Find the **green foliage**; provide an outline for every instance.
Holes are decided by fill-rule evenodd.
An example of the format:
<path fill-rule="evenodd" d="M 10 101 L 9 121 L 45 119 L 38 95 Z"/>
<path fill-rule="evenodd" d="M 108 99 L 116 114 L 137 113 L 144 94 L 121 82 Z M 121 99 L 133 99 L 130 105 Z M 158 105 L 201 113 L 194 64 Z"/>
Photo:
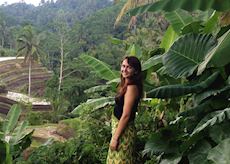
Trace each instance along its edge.
<path fill-rule="evenodd" d="M 71 119 L 62 120 L 59 124 L 61 126 L 67 126 L 67 128 L 74 129 L 74 138 L 70 139 L 64 143 L 54 142 L 53 144 L 39 147 L 39 148 L 33 151 L 29 158 L 26 162 L 31 163 L 77 163 L 75 164 L 82 163 L 105 163 L 108 148 L 110 132 L 110 127 L 108 124 L 108 118 L 111 113 L 111 110 L 108 109 L 104 110 L 99 110 L 96 112 L 90 114 L 86 111 L 81 114 L 81 116 Z"/>
<path fill-rule="evenodd" d="M 183 9 L 189 11 L 201 10 L 205 11 L 206 10 L 213 9 L 219 11 L 228 11 L 230 7 L 230 5 L 229 1 L 224 1 L 220 4 L 218 0 L 214 0 L 210 2 L 211 1 L 205 0 L 198 0 L 192 3 L 188 0 L 178 0 L 180 1 L 174 0 L 162 0 L 155 2 L 142 6 L 136 8 L 131 10 L 130 13 L 131 15 L 135 15 L 143 13 L 149 11 L 149 12 L 166 11 L 173 11 L 177 9 Z"/>
<path fill-rule="evenodd" d="M 29 125 L 40 125 L 52 122 L 56 119 L 53 118 L 57 115 L 54 116 L 54 112 L 38 112 L 30 111 L 26 114 L 26 118 L 29 123 Z"/>
<path fill-rule="evenodd" d="M 210 150 L 207 158 L 213 162 L 217 164 L 217 163 L 220 164 L 226 164 L 230 162 L 229 152 L 230 154 L 229 148 L 230 142 L 230 138 L 226 139 L 220 142 L 217 146 Z"/>
<path fill-rule="evenodd" d="M 83 54 L 79 57 L 94 70 L 97 75 L 103 79 L 108 80 L 112 80 L 118 77 L 118 72 L 111 70 L 107 64 L 93 57 L 88 55 L 83 55 Z"/>
<path fill-rule="evenodd" d="M 19 157 L 23 150 L 25 150 L 31 143 L 31 136 L 33 132 L 34 131 L 26 131 L 27 125 L 28 127 L 28 122 L 25 121 L 18 123 L 18 120 L 21 113 L 21 108 L 17 105 L 13 105 L 8 113 L 6 118 L 3 123 L 3 125 L 0 132 L 0 141 L 1 155 L 2 155 L 0 160 L 4 163 L 12 163 L 15 159 Z"/>
<path fill-rule="evenodd" d="M 164 66 L 166 67 L 167 72 L 171 75 L 176 78 L 185 77 L 192 75 L 197 68 L 205 58 L 208 52 L 216 45 L 216 41 L 212 36 L 199 34 L 199 35 L 192 34 L 188 34 L 186 35 L 181 37 L 176 41 L 174 43 L 169 50 L 165 55 L 163 59 Z"/>

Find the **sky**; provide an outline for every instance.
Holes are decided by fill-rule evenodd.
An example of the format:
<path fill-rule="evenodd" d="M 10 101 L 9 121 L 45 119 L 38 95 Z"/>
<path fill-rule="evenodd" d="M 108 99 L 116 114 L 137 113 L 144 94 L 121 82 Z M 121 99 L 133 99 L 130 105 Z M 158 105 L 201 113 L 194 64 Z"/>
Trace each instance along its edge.
<path fill-rule="evenodd" d="M 6 1 L 8 5 L 9 4 L 10 4 L 24 1 L 24 2 L 28 4 L 32 4 L 36 6 L 38 6 L 41 0 L 0 0 L 0 5 L 4 4 Z"/>

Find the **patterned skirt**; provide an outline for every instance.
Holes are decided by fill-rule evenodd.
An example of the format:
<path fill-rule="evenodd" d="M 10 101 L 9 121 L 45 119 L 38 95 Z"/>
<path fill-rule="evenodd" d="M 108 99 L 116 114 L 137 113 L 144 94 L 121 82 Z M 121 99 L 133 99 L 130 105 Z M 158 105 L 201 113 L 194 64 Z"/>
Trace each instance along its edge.
<path fill-rule="evenodd" d="M 130 122 L 125 129 L 119 139 L 119 145 L 117 150 L 115 151 L 113 151 L 109 149 L 106 163 L 109 164 L 134 164 L 134 143 L 136 135 L 136 130 L 134 124 L 134 122 Z M 112 119 L 112 135 L 113 135 L 118 125 L 118 121 L 119 121 L 113 114 Z"/>

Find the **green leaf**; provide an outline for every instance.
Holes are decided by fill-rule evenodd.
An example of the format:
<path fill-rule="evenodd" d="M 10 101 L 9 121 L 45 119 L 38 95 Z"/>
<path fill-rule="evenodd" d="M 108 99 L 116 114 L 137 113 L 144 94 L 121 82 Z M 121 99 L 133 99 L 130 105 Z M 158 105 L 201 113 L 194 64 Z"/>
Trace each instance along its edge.
<path fill-rule="evenodd" d="M 190 151 L 188 155 L 189 163 L 190 164 L 198 164 L 196 163 L 209 164 L 206 162 L 208 162 L 207 160 L 208 150 L 211 149 L 211 145 L 208 142 L 204 140 L 197 142 L 194 148 L 193 147 L 191 151 Z"/>
<path fill-rule="evenodd" d="M 215 147 L 209 151 L 208 156 L 207 158 L 212 161 L 216 164 L 229 164 L 230 162 L 230 148 L 229 150 L 230 144 L 230 138 L 223 140 L 222 142 Z"/>
<path fill-rule="evenodd" d="M 167 28 L 167 30 L 164 35 L 162 39 L 162 41 L 160 45 L 160 47 L 165 49 L 165 51 L 169 51 L 168 50 L 176 39 L 178 38 L 178 36 L 174 30 L 173 29 L 171 25 Z"/>
<path fill-rule="evenodd" d="M 217 27 L 220 14 L 219 12 L 214 11 L 210 18 L 204 25 L 204 27 L 203 32 L 209 34 L 207 33 L 212 33 Z"/>
<path fill-rule="evenodd" d="M 104 91 L 110 88 L 110 86 L 108 85 L 98 85 L 100 86 L 95 86 L 86 90 L 83 91 L 86 93 L 92 93 Z"/>
<path fill-rule="evenodd" d="M 229 92 L 230 88 L 230 86 L 228 85 L 223 88 L 221 89 L 211 89 L 204 92 L 200 92 L 202 93 L 196 95 L 195 98 L 195 102 L 198 104 L 207 98 L 209 98 L 211 96 L 216 96 L 222 94 L 223 92 L 226 93 L 224 92 Z"/>
<path fill-rule="evenodd" d="M 228 120 L 230 119 L 230 108 L 226 108 L 226 109 L 214 112 L 209 114 L 204 118 L 202 119 L 195 129 L 191 135 L 193 135 L 200 132 L 201 131 L 208 127 L 212 126 L 216 124 L 222 123 L 223 121 Z"/>
<path fill-rule="evenodd" d="M 7 115 L 6 119 L 3 124 L 3 131 L 5 135 L 7 135 L 16 127 L 19 117 L 21 113 L 21 107 L 20 109 L 19 105 L 15 104 L 16 105 L 13 105 Z"/>
<path fill-rule="evenodd" d="M 132 56 L 140 57 L 142 53 L 141 50 L 141 48 L 137 45 L 134 44 L 130 46 L 127 51 L 126 53 L 129 57 L 129 55 Z"/>
<path fill-rule="evenodd" d="M 166 18 L 170 23 L 174 31 L 178 34 L 182 33 L 181 32 L 181 29 L 185 26 L 192 22 L 193 20 L 192 16 L 187 12 L 183 10 L 179 9 L 176 10 L 171 12 L 164 13 Z"/>
<path fill-rule="evenodd" d="M 142 64 L 142 71 L 144 71 L 158 64 L 162 63 L 162 55 L 156 55 L 158 56 L 154 56 L 150 58 Z"/>
<path fill-rule="evenodd" d="M 95 99 L 91 99 L 86 102 L 79 105 L 70 113 L 76 114 L 80 113 L 85 110 L 88 110 L 93 111 L 104 107 L 108 105 L 114 105 L 115 101 L 114 103 L 114 97 L 100 97 L 102 98 Z"/>
<path fill-rule="evenodd" d="M 229 100 L 214 98 L 210 98 L 212 99 L 209 99 L 198 105 L 190 109 L 180 113 L 179 116 L 189 117 L 190 116 L 195 116 L 199 117 L 206 113 L 209 113 L 217 109 L 222 109 L 227 107 L 229 102 L 227 101 Z"/>
<path fill-rule="evenodd" d="M 105 63 L 91 56 L 85 54 L 81 54 L 83 55 L 80 55 L 80 57 L 88 66 L 94 70 L 97 75 L 103 79 L 108 80 L 112 80 L 118 77 L 119 77 L 119 73 L 110 69 L 110 67 Z"/>
<path fill-rule="evenodd" d="M 200 92 L 210 86 L 216 79 L 219 73 L 217 72 L 215 72 L 205 80 L 196 84 L 182 84 L 172 85 L 162 86 L 154 89 L 148 92 L 147 93 L 147 97 L 158 98 L 171 98 L 180 96 L 185 95 L 191 93 L 196 93 Z"/>
<path fill-rule="evenodd" d="M 200 74 L 204 71 L 208 63 L 211 61 L 211 63 L 218 67 L 220 67 L 225 66 L 225 65 L 230 63 L 229 53 L 230 49 L 230 43 L 229 45 L 230 39 L 230 30 L 228 30 L 225 34 L 218 39 L 218 45 L 213 49 L 205 56 L 205 60 L 199 65 L 197 74 L 199 75 Z"/>
<path fill-rule="evenodd" d="M 220 143 L 221 141 L 225 139 L 230 138 L 230 130 L 229 121 L 226 121 L 226 122 L 216 125 L 215 125 L 211 128 L 209 128 L 209 135 L 213 141 L 217 142 L 215 143 Z"/>
<path fill-rule="evenodd" d="M 207 35 L 199 34 L 200 35 L 192 34 L 188 34 L 184 36 L 183 36 L 176 41 L 174 43 L 169 50 L 163 57 L 163 63 L 168 73 L 175 78 L 187 77 L 193 74 L 196 69 L 204 59 L 204 58 L 209 51 L 215 46 L 216 42 L 216 41 L 211 35 Z"/>
<path fill-rule="evenodd" d="M 119 45 L 124 43 L 124 41 L 117 38 L 115 38 L 111 37 L 110 39 L 111 43 L 116 44 L 114 45 Z"/>
<path fill-rule="evenodd" d="M 175 153 L 176 155 L 179 151 L 180 141 L 177 141 L 177 140 L 179 133 L 179 129 L 175 126 L 168 126 L 168 127 L 161 129 L 159 130 L 161 131 L 151 134 L 151 135 L 147 142 L 146 141 L 145 147 L 142 153 L 143 155 L 148 154 L 152 155 L 155 154 L 161 154 L 163 151 L 165 155 L 166 154 L 170 154 Z"/>
<path fill-rule="evenodd" d="M 219 11 L 228 11 L 230 8 L 230 2 L 227 0 L 222 0 L 221 2 L 218 0 L 211 0 L 213 1 L 207 0 L 193 0 L 192 4 L 190 0 L 161 0 L 159 1 L 145 5 L 135 8 L 128 12 L 132 15 L 142 14 L 143 13 L 148 12 L 165 11 L 173 11 L 180 8 L 181 9 L 188 10 L 186 11 L 203 10 L 201 11 L 212 9 Z"/>
<path fill-rule="evenodd" d="M 201 21 L 197 21 L 195 22 L 189 23 L 189 24 L 183 27 L 181 31 L 182 35 L 189 34 L 187 33 L 192 33 L 196 34 L 200 33 L 203 27 L 202 28 Z"/>
<path fill-rule="evenodd" d="M 15 128 L 14 133 L 14 134 L 11 139 L 11 143 L 14 145 L 18 144 L 18 143 L 22 141 L 20 140 L 24 140 L 23 139 L 27 134 L 31 133 L 32 129 L 31 131 L 26 131 L 26 127 L 27 128 L 29 124 L 28 121 L 22 121 L 24 122 L 20 122 L 18 126 Z"/>
<path fill-rule="evenodd" d="M 166 159 L 165 156 L 160 163 L 161 164 L 178 164 L 182 158 L 182 155 L 180 154 L 174 154 L 176 155 L 172 154 L 174 155 L 168 155 Z"/>

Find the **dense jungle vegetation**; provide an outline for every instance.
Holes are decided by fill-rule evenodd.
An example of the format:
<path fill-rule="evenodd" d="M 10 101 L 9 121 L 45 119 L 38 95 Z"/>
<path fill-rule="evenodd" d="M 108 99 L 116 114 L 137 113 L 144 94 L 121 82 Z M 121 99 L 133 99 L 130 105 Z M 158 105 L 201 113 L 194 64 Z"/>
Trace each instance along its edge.
<path fill-rule="evenodd" d="M 9 5 L 5 4 L 0 6 L 0 57 L 23 56 L 31 69 L 35 61 L 39 62 L 50 71 L 52 71 L 52 77 L 46 82 L 45 93 L 42 97 L 50 101 L 52 105 L 52 111 L 40 112 L 29 110 L 18 104 L 13 105 L 7 115 L 0 115 L 0 163 L 36 163 L 40 164 L 73 163 L 105 163 L 110 137 L 110 122 L 119 75 L 120 61 L 124 55 L 135 55 L 141 60 L 144 79 L 144 86 L 145 96 L 139 106 L 136 122 L 137 131 L 136 150 L 135 156 L 137 163 L 186 164 L 230 164 L 230 133 L 229 129 L 230 105 L 230 2 L 226 0 L 220 0 L 207 1 L 199 0 L 192 2 L 188 0 L 142 0 L 138 1 L 130 0 L 125 1 L 95 0 L 59 0 L 55 2 L 51 0 L 42 0 L 39 6 L 28 5 L 22 2 Z M 39 133 L 43 134 L 44 128 L 49 131 L 50 138 L 45 135 L 38 138 Z M 28 83 L 28 89 L 23 93 L 33 96 Z M 59 136 L 58 140 L 52 136 Z M 0 82 L 1 88 L 5 85 Z"/>

